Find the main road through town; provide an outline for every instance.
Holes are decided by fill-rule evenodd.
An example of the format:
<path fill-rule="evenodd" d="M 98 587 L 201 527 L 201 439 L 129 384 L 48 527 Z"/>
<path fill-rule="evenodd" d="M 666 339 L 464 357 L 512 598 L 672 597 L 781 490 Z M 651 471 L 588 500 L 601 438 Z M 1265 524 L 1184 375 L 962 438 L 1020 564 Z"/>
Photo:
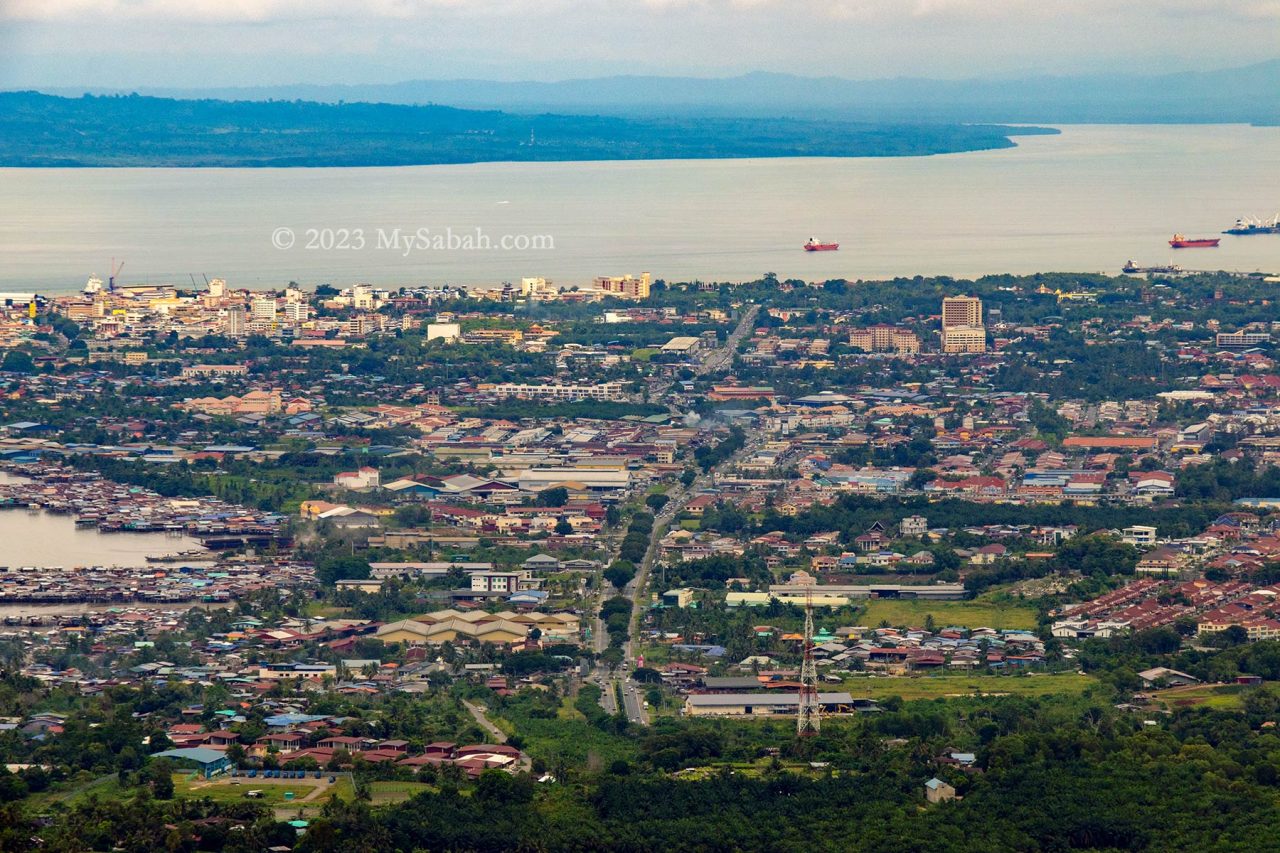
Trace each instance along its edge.
<path fill-rule="evenodd" d="M 622 711 L 631 723 L 649 725 L 648 711 L 639 685 L 628 676 L 637 663 L 634 646 L 644 608 L 650 573 L 658 555 L 659 543 L 673 521 L 691 499 L 714 482 L 714 470 L 700 473 L 689 486 L 678 484 L 666 493 L 668 501 L 656 514 L 646 553 L 634 578 L 619 592 L 600 575 L 597 587 L 595 628 L 593 634 L 593 648 L 599 655 L 610 646 L 607 629 L 598 612 L 606 599 L 618 593 L 632 601 L 626 641 L 622 644 L 623 666 L 615 670 L 600 662 L 592 677 L 602 688 L 601 704 L 608 713 L 616 714 Z M 751 304 L 743 314 L 738 324 L 721 346 L 703 353 L 693 372 L 699 376 L 706 376 L 731 367 L 739 344 L 752 331 L 759 306 Z M 718 467 L 725 467 L 756 450 L 762 440 L 757 436 L 749 436 L 745 446 Z M 615 537 L 609 550 L 616 549 L 619 539 Z M 620 693 L 624 706 L 619 710 L 617 702 Z"/>

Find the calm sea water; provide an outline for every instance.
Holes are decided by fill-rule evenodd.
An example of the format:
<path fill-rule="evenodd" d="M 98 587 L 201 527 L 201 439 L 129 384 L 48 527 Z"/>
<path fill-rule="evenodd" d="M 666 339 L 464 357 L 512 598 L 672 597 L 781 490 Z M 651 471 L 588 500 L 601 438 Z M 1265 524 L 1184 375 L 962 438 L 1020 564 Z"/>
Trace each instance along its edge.
<path fill-rule="evenodd" d="M 161 556 L 200 549 L 200 541 L 187 536 L 170 536 L 164 533 L 104 533 L 94 528 L 77 528 L 72 515 L 56 514 L 19 508 L 0 509 L 0 565 L 14 568 L 28 566 L 59 567 L 104 566 L 145 567 L 147 556 Z M 29 482 L 25 478 L 0 471 L 0 483 Z"/>
<path fill-rule="evenodd" d="M 76 528 L 73 516 L 29 511 L 22 509 L 0 509 L 0 565 L 11 567 L 34 566 L 59 566 L 67 568 L 91 566 L 145 567 L 147 556 L 160 556 L 200 549 L 199 541 L 187 536 L 169 536 L 164 533 L 104 533 L 92 528 Z"/>
<path fill-rule="evenodd" d="M 288 282 L 488 285 L 525 276 L 544 276 L 566 285 L 585 283 L 596 275 L 646 271 L 670 280 L 741 280 L 769 272 L 807 279 L 1050 271 L 1116 271 L 1129 258 L 1146 265 L 1174 261 L 1188 268 L 1280 271 L 1280 236 L 1225 237 L 1219 250 L 1170 250 L 1166 242 L 1173 232 L 1213 236 L 1243 215 L 1270 216 L 1280 209 L 1280 129 L 1239 126 L 1066 126 L 1060 136 L 1020 137 L 1016 149 L 921 158 L 804 159 L 464 165 L 401 168 L 256 170 L 166 169 L 0 170 L 0 289 L 77 290 L 92 272 L 105 276 L 111 257 L 125 260 L 123 280 L 190 284 L 192 274 L 224 277 L 234 286 L 266 287 Z M 459 236 L 482 230 L 496 246 L 490 250 L 435 249 L 429 239 L 450 229 Z M 555 249 L 501 250 L 495 244 L 504 235 L 550 236 Z M 428 243 L 407 252 L 378 243 L 399 228 L 402 236 L 428 228 Z M 805 254 L 799 247 L 810 235 L 842 243 L 838 253 Z M 292 249 L 272 245 L 277 228 L 294 232 Z"/>

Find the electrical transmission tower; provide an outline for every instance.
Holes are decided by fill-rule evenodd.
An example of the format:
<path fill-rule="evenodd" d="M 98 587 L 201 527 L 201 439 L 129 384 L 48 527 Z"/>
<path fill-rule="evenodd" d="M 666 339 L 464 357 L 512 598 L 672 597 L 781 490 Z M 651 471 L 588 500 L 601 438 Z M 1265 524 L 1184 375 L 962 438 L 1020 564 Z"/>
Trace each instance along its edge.
<path fill-rule="evenodd" d="M 803 638 L 804 648 L 797 718 L 797 736 L 804 737 L 817 735 L 820 730 L 820 705 L 817 684 L 816 663 L 814 657 L 814 636 L 811 591 L 806 594 L 805 616 Z"/>

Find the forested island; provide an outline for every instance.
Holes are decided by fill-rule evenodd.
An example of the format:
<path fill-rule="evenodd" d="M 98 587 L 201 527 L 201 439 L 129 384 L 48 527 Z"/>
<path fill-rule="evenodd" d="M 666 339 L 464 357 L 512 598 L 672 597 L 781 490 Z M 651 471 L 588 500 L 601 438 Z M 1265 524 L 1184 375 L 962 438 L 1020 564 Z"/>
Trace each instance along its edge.
<path fill-rule="evenodd" d="M 813 157 L 915 156 L 1014 147 L 1010 136 L 1057 132 L 1050 129 L 990 125 L 873 123 L 824 120 L 683 117 L 673 118 L 623 118 L 593 115 L 525 115 L 428 105 L 262 101 L 177 100 L 134 95 L 63 98 L 32 92 L 0 93 L 0 165 L 15 167 L 279 167 L 394 166 L 505 161 L 550 161 Z"/>

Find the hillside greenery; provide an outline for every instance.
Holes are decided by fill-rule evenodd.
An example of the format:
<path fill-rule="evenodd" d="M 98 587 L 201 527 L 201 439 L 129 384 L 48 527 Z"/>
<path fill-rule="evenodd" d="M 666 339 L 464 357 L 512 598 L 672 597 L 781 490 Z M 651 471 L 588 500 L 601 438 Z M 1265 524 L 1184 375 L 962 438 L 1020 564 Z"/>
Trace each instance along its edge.
<path fill-rule="evenodd" d="M 0 93 L 0 166 L 157 166 L 206 167 L 389 166 L 508 161 L 625 160 L 803 156 L 826 157 L 923 155 L 1011 147 L 1010 134 L 1033 132 L 1022 128 L 953 124 L 873 124 L 836 121 L 705 118 L 622 118 L 576 115 L 523 115 L 435 106 L 287 101 L 176 100 L 135 95 L 62 98 L 31 92 Z"/>

